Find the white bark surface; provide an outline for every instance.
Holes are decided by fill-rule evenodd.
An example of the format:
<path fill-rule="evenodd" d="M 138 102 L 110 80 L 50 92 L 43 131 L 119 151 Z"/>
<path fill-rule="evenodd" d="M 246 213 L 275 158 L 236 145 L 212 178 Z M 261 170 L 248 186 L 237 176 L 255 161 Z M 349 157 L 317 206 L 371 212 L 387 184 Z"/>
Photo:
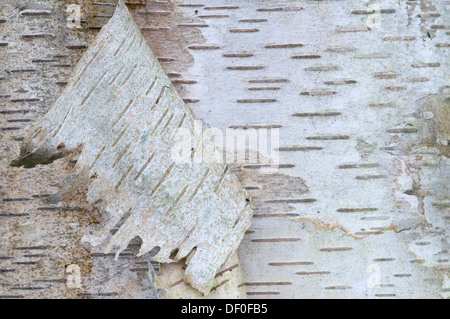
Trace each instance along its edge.
<path fill-rule="evenodd" d="M 262 126 L 280 128 L 281 165 L 279 172 L 268 177 L 251 163 L 230 165 L 255 202 L 255 216 L 239 250 L 245 285 L 250 298 L 449 298 L 449 217 L 448 88 L 448 2 L 433 0 L 407 1 L 299 1 L 279 2 L 256 0 L 181 1 L 148 1 L 147 6 L 130 8 L 143 34 L 182 97 L 207 126 L 224 129 L 231 127 L 253 128 Z M 144 267 L 132 258 L 134 243 L 114 262 L 114 252 L 105 256 L 102 246 L 91 249 L 76 241 L 96 222 L 91 206 L 77 196 L 63 205 L 43 205 L 37 196 L 54 192 L 50 184 L 59 180 L 72 165 L 69 157 L 29 170 L 7 167 L 16 154 L 28 121 L 38 119 L 60 94 L 59 86 L 67 80 L 74 66 L 96 32 L 114 13 L 114 1 L 83 1 L 82 30 L 69 30 L 58 21 L 64 8 L 59 1 L 7 1 L 5 9 L 0 5 L 0 32 L 4 32 L 0 60 L 4 72 L 0 75 L 2 100 L 2 182 L 0 249 L 0 298 L 13 296 L 27 298 L 59 296 L 87 298 L 151 296 L 143 279 Z M 83 288 L 78 290 L 65 289 L 65 265 L 77 262 L 82 267 Z M 26 9 L 52 11 L 51 15 L 21 15 L 16 2 Z M 181 290 L 189 287 L 183 283 L 177 285 L 181 277 L 165 273 L 169 285 Z M 42 37 L 21 37 L 41 31 Z"/>

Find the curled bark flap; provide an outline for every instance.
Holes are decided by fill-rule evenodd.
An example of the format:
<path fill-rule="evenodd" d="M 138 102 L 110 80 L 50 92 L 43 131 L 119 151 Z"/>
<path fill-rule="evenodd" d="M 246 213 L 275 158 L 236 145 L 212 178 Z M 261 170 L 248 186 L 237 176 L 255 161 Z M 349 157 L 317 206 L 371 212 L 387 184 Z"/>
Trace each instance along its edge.
<path fill-rule="evenodd" d="M 67 199 L 79 186 L 89 182 L 88 201 L 94 203 L 102 200 L 104 209 L 111 215 L 104 229 L 84 238 L 96 246 L 107 238 L 112 228 L 122 219 L 128 216 L 123 224 L 110 240 L 106 248 L 106 254 L 119 245 L 118 256 L 136 236 L 142 237 L 141 256 L 158 245 L 161 249 L 154 259 L 160 262 L 167 263 L 189 256 L 184 280 L 203 293 L 208 293 L 212 287 L 214 277 L 219 269 L 236 250 L 250 222 L 252 211 L 246 199 L 247 195 L 201 127 L 196 124 L 195 117 L 179 96 L 143 37 L 123 1 L 119 1 L 115 14 L 103 29 L 77 66 L 64 92 L 44 118 L 38 122 L 24 140 L 20 158 L 11 164 L 15 166 L 33 167 L 39 164 L 48 164 L 82 145 L 82 152 L 73 172 L 61 182 L 59 192 L 47 198 L 47 202 L 52 203 Z M 186 147 L 176 148 L 188 137 L 190 162 L 179 156 Z M 177 250 L 176 258 L 171 254 Z"/>

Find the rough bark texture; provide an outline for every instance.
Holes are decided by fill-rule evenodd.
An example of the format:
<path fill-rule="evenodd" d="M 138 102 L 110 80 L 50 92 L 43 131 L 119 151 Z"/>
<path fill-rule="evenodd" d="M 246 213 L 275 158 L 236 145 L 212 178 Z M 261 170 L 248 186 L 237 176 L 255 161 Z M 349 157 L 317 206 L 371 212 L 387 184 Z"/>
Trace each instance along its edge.
<path fill-rule="evenodd" d="M 214 288 L 209 295 L 206 296 L 201 294 L 183 281 L 185 265 L 180 266 L 180 264 L 162 264 L 161 269 L 161 275 L 156 278 L 155 286 L 164 291 L 166 298 L 173 299 L 197 299 L 201 298 L 218 299 L 243 299 L 247 298 L 246 291 L 237 253 L 232 256 L 227 264 L 222 267 L 215 277 L 214 282 Z"/>
<path fill-rule="evenodd" d="M 85 236 L 84 241 L 97 246 L 107 239 L 111 230 L 122 220 L 120 227 L 108 242 L 105 255 L 117 245 L 116 259 L 135 237 L 141 238 L 142 242 L 138 258 L 156 247 L 161 249 L 152 259 L 165 264 L 190 256 L 185 273 L 185 281 L 207 295 L 214 286 L 214 276 L 236 250 L 250 223 L 252 212 L 245 192 L 202 127 L 197 127 L 192 112 L 185 105 L 149 47 L 124 3 L 119 1 L 116 11 L 79 62 L 65 90 L 47 114 L 35 124 L 24 140 L 19 159 L 12 162 L 12 166 L 30 168 L 40 164 L 48 164 L 82 147 L 82 151 L 74 168 L 59 185 L 60 191 L 46 198 L 44 203 L 53 204 L 70 199 L 78 188 L 89 183 L 87 201 L 92 204 L 100 202 L 101 209 L 109 214 L 107 223 L 101 230 Z M 179 138 L 189 140 L 188 149 L 176 149 Z M 181 158 L 179 152 L 189 154 Z M 171 257 L 175 250 L 177 256 Z"/>
<path fill-rule="evenodd" d="M 233 165 L 233 169 L 250 192 L 255 202 L 256 214 L 239 250 L 248 297 L 269 297 L 450 298 L 448 242 L 449 219 L 448 160 L 448 3 L 444 1 L 293 1 L 288 3 L 268 1 L 186 1 L 172 2 L 148 1 L 148 5 L 131 8 L 137 23 L 181 95 L 199 117 L 212 127 L 280 127 L 281 165 L 277 176 L 263 178 L 256 165 Z M 133 262 L 133 249 L 127 250 L 127 263 L 121 258 L 116 264 L 111 254 L 106 256 L 77 243 L 88 227 L 101 218 L 84 202 L 82 193 L 65 206 L 43 205 L 35 195 L 51 193 L 55 190 L 44 186 L 61 179 L 71 167 L 70 158 L 62 158 L 51 165 L 29 170 L 6 167 L 15 155 L 27 120 L 32 121 L 44 113 L 60 94 L 60 82 L 66 82 L 72 68 L 94 34 L 113 13 L 114 6 L 84 3 L 82 30 L 69 30 L 55 19 L 63 16 L 62 1 L 37 1 L 7 1 L 0 15 L 6 22 L 0 24 L 7 60 L 2 62 L 4 72 L 1 81 L 4 106 L 2 110 L 2 219 L 6 222 L 1 230 L 1 295 L 31 298 L 40 296 L 91 297 L 151 296 L 146 280 L 146 270 L 141 261 Z M 64 264 L 79 263 L 82 269 L 83 289 L 71 290 L 65 286 Z M 380 26 L 367 28 L 367 20 L 374 13 L 368 4 L 380 4 Z M 21 9 L 53 9 L 50 16 L 20 16 Z M 66 36 L 20 38 L 37 30 Z M 31 59 L 58 59 L 53 62 L 39 63 Z"/>

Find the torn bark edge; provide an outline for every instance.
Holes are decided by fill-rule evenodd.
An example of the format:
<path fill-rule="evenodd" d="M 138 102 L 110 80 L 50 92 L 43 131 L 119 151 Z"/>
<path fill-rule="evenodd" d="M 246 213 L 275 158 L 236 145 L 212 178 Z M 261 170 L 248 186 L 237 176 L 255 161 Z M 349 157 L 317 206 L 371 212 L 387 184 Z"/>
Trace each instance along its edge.
<path fill-rule="evenodd" d="M 27 136 L 24 140 L 24 144 L 21 148 L 19 158 L 11 162 L 11 166 L 18 167 L 33 168 L 40 164 L 46 165 L 69 154 L 67 150 L 64 149 L 64 145 L 59 145 L 53 149 L 50 149 L 49 145 L 57 146 L 51 143 L 46 143 L 48 131 L 44 124 L 45 118 L 34 125 L 35 129 L 27 135 Z M 63 181 L 59 185 L 62 189 L 55 194 L 50 196 L 45 199 L 45 203 L 56 203 L 62 200 L 66 200 L 64 194 L 69 194 L 83 184 L 89 181 L 89 172 L 85 169 L 78 169 L 77 172 L 73 172 L 65 177 Z M 189 282 L 194 282 L 193 278 L 186 274 L 184 281 Z M 119 6 L 124 6 L 123 1 L 119 0 Z M 196 289 L 200 289 L 202 287 L 196 287 Z"/>

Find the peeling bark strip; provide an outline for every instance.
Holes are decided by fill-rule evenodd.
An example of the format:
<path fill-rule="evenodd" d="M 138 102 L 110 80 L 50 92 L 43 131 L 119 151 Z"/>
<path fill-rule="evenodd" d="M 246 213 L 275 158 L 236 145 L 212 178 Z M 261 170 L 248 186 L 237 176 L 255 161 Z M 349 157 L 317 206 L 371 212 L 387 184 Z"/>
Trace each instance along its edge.
<path fill-rule="evenodd" d="M 82 143 L 83 150 L 72 173 L 61 182 L 59 192 L 46 198 L 47 204 L 69 199 L 77 188 L 90 181 L 87 199 L 91 204 L 103 200 L 103 209 L 111 214 L 103 230 L 87 236 L 83 239 L 96 246 L 106 240 L 109 233 L 127 212 L 131 212 L 130 216 L 113 236 L 106 248 L 105 253 L 109 253 L 115 246 L 119 246 L 116 258 L 126 248 L 131 240 L 138 236 L 143 242 L 138 256 L 143 255 L 158 245 L 161 251 L 152 259 L 166 264 L 189 256 L 184 281 L 207 295 L 215 285 L 214 278 L 221 267 L 236 250 L 250 223 L 252 210 L 246 201 L 247 194 L 234 175 L 228 171 L 211 140 L 194 129 L 194 116 L 178 94 L 156 58 L 146 43 L 143 37 L 128 10 L 121 0 L 114 15 L 78 64 L 66 88 L 47 115 L 38 122 L 24 139 L 20 158 L 12 163 L 13 166 L 33 167 L 39 164 L 48 164 L 74 150 Z M 175 145 L 174 134 L 178 128 L 184 129 L 202 146 L 204 155 L 209 160 L 201 163 L 179 163 L 172 160 L 172 149 Z M 171 254 L 178 250 L 176 257 L 172 261 Z"/>

